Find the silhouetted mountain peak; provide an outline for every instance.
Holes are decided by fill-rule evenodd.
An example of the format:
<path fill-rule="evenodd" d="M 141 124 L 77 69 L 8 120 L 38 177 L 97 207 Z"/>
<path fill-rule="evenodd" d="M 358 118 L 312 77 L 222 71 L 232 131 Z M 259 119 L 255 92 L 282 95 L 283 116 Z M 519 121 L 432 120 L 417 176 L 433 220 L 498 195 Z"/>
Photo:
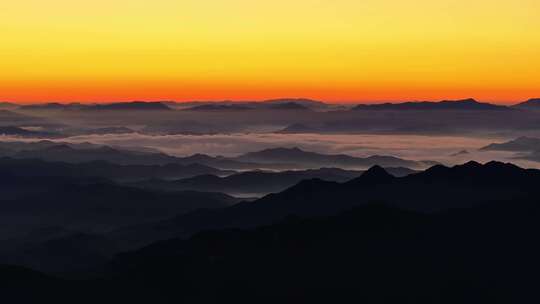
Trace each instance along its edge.
<path fill-rule="evenodd" d="M 490 161 L 483 166 L 486 168 L 492 170 L 501 170 L 499 171 L 506 170 L 511 170 L 516 172 L 521 171 L 523 171 L 523 169 L 511 163 L 505 163 L 497 161 Z"/>
<path fill-rule="evenodd" d="M 439 181 L 439 182 L 452 180 L 457 181 L 469 180 L 479 184 L 496 184 L 509 183 L 508 179 L 514 179 L 511 181 L 515 183 L 521 179 L 526 179 L 529 171 L 521 168 L 512 164 L 494 161 L 484 164 L 479 163 L 475 161 L 471 161 L 464 164 L 454 166 L 450 168 L 442 165 L 433 166 L 425 171 L 417 174 L 411 175 L 412 178 L 417 179 L 421 179 L 427 181 Z"/>
<path fill-rule="evenodd" d="M 395 177 L 388 173 L 385 169 L 378 165 L 374 165 L 366 171 L 359 177 L 350 181 L 349 183 L 360 184 L 378 184 L 385 183 L 391 181 L 395 179 Z"/>
<path fill-rule="evenodd" d="M 206 161 L 214 159 L 210 156 L 205 154 L 197 153 L 185 158 L 187 159 L 195 162 L 200 161 Z"/>
<path fill-rule="evenodd" d="M 466 163 L 465 164 L 456 166 L 456 167 L 460 168 L 458 167 L 469 169 L 477 169 L 482 167 L 483 165 L 478 162 L 474 161 L 470 161 Z"/>

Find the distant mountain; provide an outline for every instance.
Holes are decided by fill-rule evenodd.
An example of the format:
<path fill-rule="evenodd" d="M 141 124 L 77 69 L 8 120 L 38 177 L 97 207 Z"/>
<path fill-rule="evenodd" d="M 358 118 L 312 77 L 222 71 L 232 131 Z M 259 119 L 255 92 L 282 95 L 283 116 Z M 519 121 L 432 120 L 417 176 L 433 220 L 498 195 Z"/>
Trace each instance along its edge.
<path fill-rule="evenodd" d="M 8 102 L 0 102 L 0 109 L 11 110 L 17 109 L 19 106 L 17 104 Z"/>
<path fill-rule="evenodd" d="M 168 111 L 173 110 L 163 103 L 159 102 L 150 102 L 134 101 L 132 102 L 126 102 L 106 104 L 98 104 L 87 106 L 82 109 L 87 110 L 143 110 L 148 111 L 153 110 Z"/>
<path fill-rule="evenodd" d="M 526 137 L 521 137 L 507 142 L 501 143 L 495 143 L 485 146 L 479 150 L 486 151 L 516 151 L 520 152 L 535 151 L 540 151 L 540 138 Z"/>
<path fill-rule="evenodd" d="M 278 110 L 307 110 L 311 109 L 307 106 L 299 103 L 293 102 L 286 102 L 284 103 L 280 103 L 272 104 L 268 107 L 269 109 Z"/>
<path fill-rule="evenodd" d="M 470 152 L 466 150 L 461 150 L 461 151 L 454 153 L 453 152 L 450 156 L 454 157 L 461 156 L 465 156 L 470 154 Z"/>
<path fill-rule="evenodd" d="M 102 146 L 86 148 L 82 148 L 68 144 L 62 143 L 58 143 L 46 147 L 34 150 L 20 150 L 16 152 L 1 153 L 2 144 L 0 144 L 0 155 L 14 158 L 33 159 L 40 159 L 50 161 L 77 163 L 96 161 L 102 160 L 118 164 L 131 165 L 152 165 L 173 163 L 177 163 L 177 158 L 161 153 L 151 153 L 137 152 L 117 149 L 106 146 Z"/>
<path fill-rule="evenodd" d="M 38 123 L 42 123 L 47 121 L 42 118 L 22 114 L 11 111 L 5 110 L 0 110 L 0 125 L 5 126 L 18 126 L 27 124 Z"/>
<path fill-rule="evenodd" d="M 0 135 L 4 135 L 21 137 L 40 138 L 51 138 L 60 137 L 61 135 L 57 133 L 50 132 L 44 131 L 37 131 L 14 126 L 0 126 Z"/>
<path fill-rule="evenodd" d="M 178 158 L 161 153 L 135 151 L 88 143 L 83 143 L 77 144 L 62 142 L 57 142 L 45 140 L 34 142 L 27 142 L 15 141 L 17 142 L 4 141 L 0 142 L 0 157 L 7 157 L 21 159 L 37 159 L 51 161 L 74 163 L 79 163 L 97 161 L 105 161 L 117 164 L 132 165 L 161 165 L 173 163 L 181 163 Z"/>
<path fill-rule="evenodd" d="M 530 99 L 524 102 L 517 104 L 513 106 L 512 107 L 520 109 L 532 110 L 536 110 L 540 109 L 540 98 L 533 98 L 535 99 Z"/>
<path fill-rule="evenodd" d="M 423 168 L 437 163 L 430 161 L 415 161 L 402 159 L 390 156 L 372 156 L 364 158 L 359 158 L 346 155 L 330 155 L 304 151 L 297 148 L 288 149 L 284 148 L 269 149 L 245 154 L 238 157 L 209 156 L 202 154 L 196 154 L 185 157 L 177 157 L 158 152 L 144 151 L 134 151 L 129 149 L 89 144 L 73 144 L 61 142 L 42 141 L 38 142 L 0 142 L 0 157 L 7 157 L 21 159 L 39 159 L 49 161 L 76 163 L 80 163 L 96 161 L 105 161 L 117 164 L 128 165 L 154 165 L 177 164 L 183 165 L 198 164 L 223 170 L 245 170 L 264 169 L 279 170 L 302 169 L 314 169 L 328 167 L 338 167 L 346 169 L 360 169 L 369 167 L 376 164 L 387 167 Z"/>
<path fill-rule="evenodd" d="M 68 110 L 72 110 L 81 109 L 86 106 L 78 103 L 60 104 L 62 103 L 44 103 L 42 104 L 38 104 L 22 105 L 18 108 L 21 110 L 36 111 L 51 111 Z"/>
<path fill-rule="evenodd" d="M 309 126 L 304 124 L 296 123 L 288 126 L 283 129 L 276 132 L 276 133 L 287 134 L 312 133 L 317 133 L 318 129 Z"/>
<path fill-rule="evenodd" d="M 306 102 L 304 101 L 303 103 L 283 100 L 284 101 L 248 102 L 226 103 L 211 103 L 193 106 L 185 109 L 187 111 L 242 111 L 258 109 L 283 110 L 309 110 L 313 103 Z"/>
<path fill-rule="evenodd" d="M 95 134 L 99 135 L 108 134 L 123 134 L 134 133 L 135 131 L 129 128 L 125 127 L 103 127 L 99 128 L 94 128 L 82 130 L 76 133 L 79 134 Z"/>
<path fill-rule="evenodd" d="M 45 149 L 51 147 L 59 145 L 69 145 L 75 148 L 85 149 L 89 149 L 101 147 L 102 146 L 94 144 L 86 143 L 75 144 L 69 143 L 57 142 L 49 140 L 41 140 L 37 141 L 0 141 L 0 151 L 6 152 L 9 151 L 13 152 L 37 150 Z"/>
<path fill-rule="evenodd" d="M 198 164 L 189 164 L 185 165 L 177 164 L 153 165 L 120 165 L 98 160 L 90 162 L 77 163 L 55 162 L 48 162 L 37 159 L 22 159 L 0 158 L 0 171 L 5 173 L 9 172 L 12 176 L 25 177 L 98 177 L 113 180 L 119 182 L 131 182 L 149 179 L 161 179 L 168 180 L 193 177 L 205 174 L 211 174 L 219 176 L 229 175 L 235 173 L 234 171 L 221 170 Z"/>
<path fill-rule="evenodd" d="M 530 137 L 523 136 L 513 140 L 507 142 L 501 143 L 494 143 L 486 146 L 480 149 L 480 151 L 502 151 L 519 152 L 514 157 L 515 159 L 530 160 L 528 161 L 540 162 L 540 138 Z"/>
<path fill-rule="evenodd" d="M 225 170 L 248 170 L 265 169 L 280 170 L 289 169 L 292 167 L 286 164 L 272 163 L 267 163 L 263 164 L 252 162 L 246 162 L 237 160 L 233 158 L 229 158 L 221 156 L 217 156 L 215 157 L 203 154 L 195 154 L 187 157 L 177 158 L 176 162 L 185 164 L 194 163 L 203 164 L 208 166 Z"/>
<path fill-rule="evenodd" d="M 383 156 L 377 155 L 364 158 L 357 157 L 341 154 L 321 154 L 302 150 L 298 148 L 273 148 L 255 152 L 247 153 L 234 159 L 239 161 L 259 163 L 281 163 L 314 168 L 329 167 L 352 168 L 366 168 L 375 165 L 379 165 L 385 167 L 397 167 L 420 168 L 435 164 L 434 162 L 426 161 L 427 162 L 407 160 L 389 156 Z"/>
<path fill-rule="evenodd" d="M 272 104 L 276 105 L 283 104 L 294 104 L 303 106 L 307 108 L 323 108 L 328 106 L 328 104 L 324 103 L 325 102 L 310 99 L 302 98 L 282 98 L 278 99 L 274 99 L 266 100 L 262 101 L 263 104 Z"/>
<path fill-rule="evenodd" d="M 185 109 L 185 111 L 240 111 L 250 110 L 254 109 L 248 106 L 241 105 L 223 104 L 206 104 L 204 105 L 200 105 L 192 107 Z"/>
<path fill-rule="evenodd" d="M 172 110 L 165 103 L 159 102 L 153 102 L 134 101 L 130 102 L 124 102 L 101 104 L 91 104 L 71 103 L 67 104 L 55 103 L 33 104 L 29 105 L 24 105 L 19 107 L 20 110 L 34 111 L 36 110 L 40 111 L 53 110 L 57 111 L 62 110 Z"/>
<path fill-rule="evenodd" d="M 202 101 L 182 102 L 171 104 L 169 105 L 172 107 L 185 110 L 198 111 L 231 111 L 258 110 L 274 109 L 289 110 L 321 109 L 331 108 L 335 108 L 336 106 L 319 101 L 309 99 L 295 98 L 285 98 L 281 99 L 277 99 L 258 101 L 234 101 L 230 100 L 216 101 Z"/>
<path fill-rule="evenodd" d="M 244 197 L 265 195 L 269 193 L 278 192 L 282 191 L 298 183 L 303 180 L 315 178 L 328 181 L 344 182 L 361 175 L 363 171 L 354 171 L 335 168 L 323 168 L 318 169 L 295 171 L 273 172 L 264 172 L 260 171 L 244 172 L 223 177 L 219 177 L 212 175 L 203 175 L 174 181 L 152 180 L 148 180 L 131 184 L 138 187 L 171 191 L 190 190 L 216 192 L 226 193 L 234 196 L 239 195 Z M 387 170 L 397 176 L 403 176 L 417 172 L 407 168 L 388 168 Z"/>
<path fill-rule="evenodd" d="M 125 148 L 115 148 L 106 146 L 87 143 L 79 144 L 43 140 L 36 142 L 24 142 L 18 141 L 14 142 L 0 141 L 0 157 L 7 157 L 19 159 L 37 159 L 56 162 L 79 163 L 84 163 L 98 161 L 104 161 L 116 164 L 127 165 L 165 165 L 169 164 L 188 165 L 197 164 L 225 170 L 232 170 L 239 169 L 243 170 L 252 169 L 258 169 L 262 167 L 273 169 L 281 169 L 291 167 L 287 165 L 271 164 L 261 164 L 242 162 L 222 157 L 213 157 L 201 154 L 197 154 L 186 157 L 177 157 L 168 155 L 160 152 L 144 151 L 137 151 Z"/>
<path fill-rule="evenodd" d="M 479 102 L 473 99 L 466 99 L 462 100 L 446 100 L 438 102 L 413 102 L 395 103 L 373 104 L 364 104 L 358 105 L 352 109 L 355 110 L 500 110 L 512 110 L 509 107 Z"/>

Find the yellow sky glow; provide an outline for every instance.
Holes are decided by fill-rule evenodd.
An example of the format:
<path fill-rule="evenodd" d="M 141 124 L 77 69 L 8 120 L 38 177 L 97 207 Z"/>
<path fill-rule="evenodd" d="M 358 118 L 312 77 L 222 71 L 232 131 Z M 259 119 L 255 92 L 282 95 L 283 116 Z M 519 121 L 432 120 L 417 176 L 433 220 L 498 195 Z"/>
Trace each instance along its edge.
<path fill-rule="evenodd" d="M 486 101 L 511 102 L 540 96 L 540 1 L 536 0 L 410 0 L 281 0 L 265 1 L 231 0 L 48 0 L 3 1 L 0 6 L 0 100 L 26 102 L 49 101 L 90 101 L 143 100 L 259 99 L 283 97 L 306 97 L 334 101 L 413 100 L 474 97 Z"/>

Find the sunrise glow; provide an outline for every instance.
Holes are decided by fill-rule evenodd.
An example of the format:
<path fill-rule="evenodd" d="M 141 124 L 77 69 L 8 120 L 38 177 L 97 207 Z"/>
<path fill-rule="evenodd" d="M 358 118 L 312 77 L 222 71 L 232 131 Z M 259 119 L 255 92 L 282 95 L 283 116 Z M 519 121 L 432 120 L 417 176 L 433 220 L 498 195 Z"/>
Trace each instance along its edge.
<path fill-rule="evenodd" d="M 68 101 L 185 100 L 261 99 L 283 97 L 303 97 L 334 101 L 363 101 L 440 99 L 474 97 L 483 101 L 512 102 L 540 96 L 540 0 L 467 1 L 339 0 L 256 1 L 240 0 L 95 0 L 91 1 L 53 0 L 19 0 L 0 3 L 0 100 L 22 102 Z"/>

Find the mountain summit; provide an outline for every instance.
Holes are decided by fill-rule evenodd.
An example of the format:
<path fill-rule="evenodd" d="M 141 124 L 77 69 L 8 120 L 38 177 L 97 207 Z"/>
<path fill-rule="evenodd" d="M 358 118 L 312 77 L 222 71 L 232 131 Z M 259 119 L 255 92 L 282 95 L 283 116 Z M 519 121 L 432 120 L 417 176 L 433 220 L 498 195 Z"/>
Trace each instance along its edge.
<path fill-rule="evenodd" d="M 373 185 L 386 183 L 391 181 L 396 178 L 385 170 L 385 169 L 378 165 L 375 165 L 366 171 L 359 177 L 352 180 L 347 183 L 352 184 Z"/>

